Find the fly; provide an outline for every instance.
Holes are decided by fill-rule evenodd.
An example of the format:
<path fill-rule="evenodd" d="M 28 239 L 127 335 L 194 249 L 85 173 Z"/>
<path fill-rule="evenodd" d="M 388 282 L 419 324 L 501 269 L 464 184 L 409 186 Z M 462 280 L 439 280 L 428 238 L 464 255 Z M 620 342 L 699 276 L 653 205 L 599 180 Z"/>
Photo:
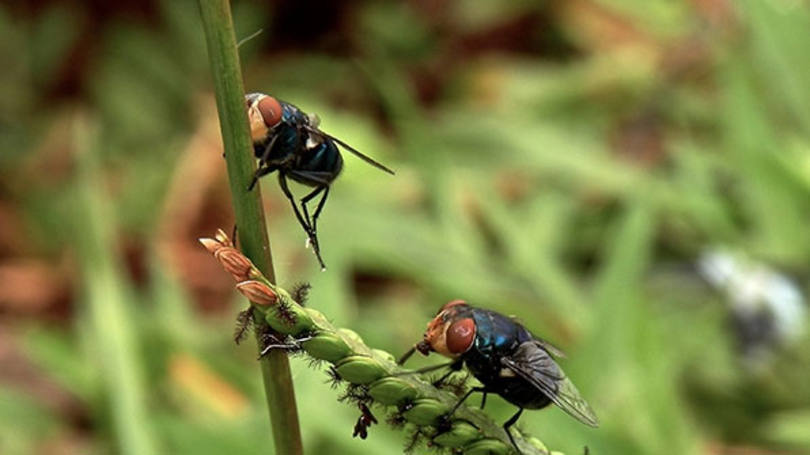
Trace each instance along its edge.
<path fill-rule="evenodd" d="M 562 353 L 547 342 L 534 336 L 521 324 L 510 318 L 493 311 L 472 307 L 460 299 L 445 304 L 429 324 L 422 340 L 418 343 L 401 358 L 399 364 L 404 363 L 416 350 L 426 356 L 433 351 L 450 358 L 454 362 L 423 368 L 419 373 L 447 367 L 452 369 L 436 382 L 440 382 L 464 365 L 484 386 L 471 388 L 453 408 L 450 415 L 474 392 L 483 392 L 482 409 L 488 393 L 495 393 L 520 409 L 502 425 L 516 450 L 520 451 L 508 429 L 518 421 L 524 409 L 541 409 L 553 403 L 580 422 L 592 427 L 598 427 L 598 420 L 594 412 L 556 362 L 553 357 L 565 357 Z"/>
<path fill-rule="evenodd" d="M 339 175 L 343 166 L 343 161 L 338 145 L 366 162 L 392 175 L 394 171 L 358 151 L 344 142 L 320 130 L 318 116 L 305 113 L 295 106 L 262 93 L 252 93 L 245 96 L 255 156 L 259 165 L 247 189 L 252 190 L 260 177 L 278 171 L 279 185 L 292 206 L 297 219 L 307 235 L 307 246 L 311 245 L 322 269 L 326 268 L 321 255 L 317 235 L 317 220 L 326 202 L 331 184 Z M 297 203 L 288 185 L 288 178 L 314 189 Z M 307 204 L 320 194 L 320 198 L 313 214 L 309 214 Z"/>

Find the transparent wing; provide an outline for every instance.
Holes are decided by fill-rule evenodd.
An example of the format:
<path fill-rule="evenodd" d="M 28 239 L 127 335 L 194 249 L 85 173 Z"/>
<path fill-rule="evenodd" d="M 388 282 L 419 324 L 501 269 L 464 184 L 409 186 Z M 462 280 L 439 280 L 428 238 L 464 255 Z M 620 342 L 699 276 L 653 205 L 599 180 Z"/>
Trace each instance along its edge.
<path fill-rule="evenodd" d="M 561 358 L 566 358 L 565 353 L 558 348 L 547 341 L 536 337 L 535 342 L 539 345 L 554 357 Z"/>
<path fill-rule="evenodd" d="M 549 342 L 533 334 L 532 333 L 533 340 L 554 357 L 559 358 L 565 358 L 567 357 L 564 352 Z M 511 315 L 508 317 L 521 326 L 525 326 L 521 320 L 517 317 L 513 315 Z"/>
<path fill-rule="evenodd" d="M 558 406 L 567 413 L 586 425 L 598 428 L 599 422 L 594 412 L 562 370 L 554 361 L 549 353 L 542 346 L 532 341 L 527 341 L 520 345 L 514 355 L 502 358 L 501 362 L 504 366 L 535 386 L 546 395 Z"/>
<path fill-rule="evenodd" d="M 392 175 L 395 175 L 394 171 L 350 146 L 341 140 L 320 130 L 307 127 L 307 130 L 314 133 L 328 138 L 334 141 L 342 147 L 357 156 L 364 161 L 379 169 Z"/>

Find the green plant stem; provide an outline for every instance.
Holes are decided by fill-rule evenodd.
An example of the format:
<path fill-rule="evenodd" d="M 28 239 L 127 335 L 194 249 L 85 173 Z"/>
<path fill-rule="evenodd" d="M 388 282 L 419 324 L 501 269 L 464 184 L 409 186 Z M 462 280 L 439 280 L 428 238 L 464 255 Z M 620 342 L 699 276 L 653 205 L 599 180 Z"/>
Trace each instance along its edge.
<path fill-rule="evenodd" d="M 240 244 L 243 252 L 271 282 L 275 282 L 275 276 L 259 186 L 250 191 L 246 189 L 255 169 L 244 99 L 244 92 L 238 54 L 228 0 L 199 0 L 202 19 L 216 94 L 216 99 L 225 151 L 227 169 Z M 260 361 L 261 368 L 275 445 L 275 454 L 298 455 L 303 454 L 294 390 L 287 355 L 281 350 L 274 350 Z"/>

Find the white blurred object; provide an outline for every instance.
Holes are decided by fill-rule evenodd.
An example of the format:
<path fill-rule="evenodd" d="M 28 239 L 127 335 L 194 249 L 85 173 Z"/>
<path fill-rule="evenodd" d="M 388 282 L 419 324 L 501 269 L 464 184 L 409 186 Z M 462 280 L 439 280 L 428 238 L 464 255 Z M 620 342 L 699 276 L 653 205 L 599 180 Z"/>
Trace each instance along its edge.
<path fill-rule="evenodd" d="M 796 284 L 789 278 L 775 271 L 766 265 L 746 260 L 725 250 L 713 249 L 707 251 L 700 256 L 697 266 L 702 276 L 712 285 L 723 292 L 728 298 L 744 354 L 747 360 L 756 363 L 760 363 L 768 359 L 775 344 L 788 344 L 801 336 L 806 329 L 806 308 L 804 298 Z"/>

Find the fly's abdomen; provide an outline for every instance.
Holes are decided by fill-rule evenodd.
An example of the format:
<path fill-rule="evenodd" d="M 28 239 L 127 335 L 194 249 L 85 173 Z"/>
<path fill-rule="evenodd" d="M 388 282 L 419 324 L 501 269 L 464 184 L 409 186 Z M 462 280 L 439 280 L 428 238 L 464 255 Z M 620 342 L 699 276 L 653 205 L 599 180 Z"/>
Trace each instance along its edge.
<path fill-rule="evenodd" d="M 535 386 L 526 380 L 519 377 L 501 377 L 496 382 L 494 387 L 505 400 L 519 407 L 530 409 L 539 409 L 547 406 L 551 403 L 551 399 L 544 394 Z"/>
<path fill-rule="evenodd" d="M 337 147 L 332 141 L 326 140 L 315 147 L 307 150 L 303 153 L 297 164 L 296 170 L 300 173 L 310 173 L 315 177 L 319 178 L 326 183 L 331 183 L 339 174 L 342 169 L 343 163 L 342 157 Z"/>

